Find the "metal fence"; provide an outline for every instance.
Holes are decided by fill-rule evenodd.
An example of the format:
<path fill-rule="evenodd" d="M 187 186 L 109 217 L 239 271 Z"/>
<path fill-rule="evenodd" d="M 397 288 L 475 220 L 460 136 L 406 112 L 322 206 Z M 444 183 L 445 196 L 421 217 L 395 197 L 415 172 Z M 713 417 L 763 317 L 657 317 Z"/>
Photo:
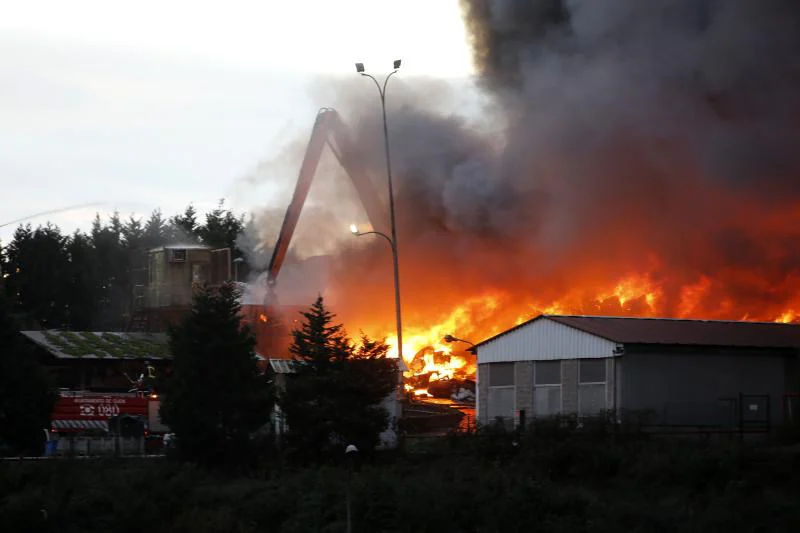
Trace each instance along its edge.
<path fill-rule="evenodd" d="M 792 426 L 800 426 L 800 393 L 784 394 L 783 401 L 784 424 Z"/>
<path fill-rule="evenodd" d="M 144 437 L 96 436 L 68 436 L 48 442 L 46 455 L 51 456 L 73 457 L 82 456 L 121 456 L 144 455 L 146 451 Z"/>
<path fill-rule="evenodd" d="M 582 416 L 578 414 L 564 414 L 547 417 L 531 417 L 521 410 L 516 417 L 497 417 L 486 422 L 487 427 L 509 430 L 520 429 L 534 430 L 538 426 L 550 427 L 554 421 L 558 426 L 569 427 L 579 430 L 590 427 L 596 429 L 600 425 L 634 427 L 650 433 L 689 433 L 710 434 L 714 433 L 735 435 L 768 433 L 776 426 L 770 394 L 740 394 L 734 397 L 698 402 L 668 402 L 655 409 L 630 411 L 618 410 L 609 410 L 590 416 Z M 784 424 L 791 420 L 800 426 L 800 394 L 784 397 Z"/>

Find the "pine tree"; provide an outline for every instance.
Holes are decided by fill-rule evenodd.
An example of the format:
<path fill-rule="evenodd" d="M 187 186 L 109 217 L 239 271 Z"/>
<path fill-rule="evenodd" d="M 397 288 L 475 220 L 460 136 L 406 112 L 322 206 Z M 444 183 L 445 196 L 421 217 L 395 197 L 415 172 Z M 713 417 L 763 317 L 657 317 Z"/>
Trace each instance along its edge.
<path fill-rule="evenodd" d="M 125 247 L 130 250 L 137 250 L 141 248 L 144 235 L 144 230 L 142 226 L 142 220 L 130 215 L 128 220 L 124 224 L 121 229 L 122 240 Z"/>
<path fill-rule="evenodd" d="M 5 253 L 6 259 L 5 272 L 8 276 L 3 278 L 6 295 L 12 302 L 16 310 L 23 310 L 28 299 L 27 289 L 30 277 L 27 267 L 30 254 L 31 242 L 33 238 L 33 231 L 30 224 L 18 226 L 14 233 L 12 240 L 6 248 Z"/>
<path fill-rule="evenodd" d="M 88 330 L 93 328 L 93 321 L 98 309 L 96 304 L 98 287 L 98 271 L 95 250 L 90 239 L 87 235 L 76 230 L 67 243 L 66 250 L 69 266 L 67 271 L 66 300 L 68 307 L 68 316 L 67 325 L 74 330 Z"/>
<path fill-rule="evenodd" d="M 236 249 L 236 242 L 237 238 L 242 232 L 245 225 L 244 216 L 237 217 L 230 209 L 225 209 L 224 204 L 224 200 L 220 200 L 217 207 L 213 210 L 207 213 L 204 224 L 198 227 L 197 232 L 203 243 L 214 248 L 230 248 L 234 257 L 240 256 Z"/>
<path fill-rule="evenodd" d="M 180 243 L 193 243 L 197 241 L 198 234 L 197 213 L 191 202 L 185 209 L 183 214 L 174 216 L 169 220 L 175 234 L 175 239 Z"/>
<path fill-rule="evenodd" d="M 325 308 L 320 296 L 308 312 L 301 313 L 306 318 L 301 327 L 293 332 L 294 341 L 290 349 L 295 358 L 294 373 L 288 376 L 285 389 L 281 397 L 281 404 L 289 429 L 287 441 L 292 452 L 301 460 L 317 460 L 339 455 L 347 444 L 355 444 L 361 451 L 370 452 L 379 442 L 380 433 L 388 427 L 388 414 L 381 404 L 394 391 L 397 381 L 396 366 L 394 361 L 385 357 L 388 349 L 385 343 L 362 336 L 361 347 L 354 348 L 341 325 L 332 323 L 335 316 Z"/>
<path fill-rule="evenodd" d="M 45 328 L 58 328 L 64 326 L 67 321 L 68 303 L 66 296 L 69 266 L 66 248 L 67 239 L 56 226 L 49 223 L 32 231 L 30 225 L 18 227 L 8 248 L 8 263 L 9 277 L 5 280 L 8 293 L 12 298 L 18 311 L 34 322 Z"/>
<path fill-rule="evenodd" d="M 210 465 L 228 465 L 239 464 L 255 456 L 253 434 L 269 422 L 274 398 L 270 383 L 258 368 L 254 352 L 255 341 L 249 330 L 240 323 L 240 306 L 237 293 L 232 285 L 225 285 L 215 292 L 207 288 L 198 291 L 194 298 L 192 311 L 181 324 L 170 329 L 170 347 L 173 357 L 173 373 L 166 383 L 165 397 L 161 407 L 163 421 L 177 434 L 178 451 L 183 459 Z"/>
<path fill-rule="evenodd" d="M 154 248 L 165 244 L 167 237 L 167 229 L 165 220 L 160 209 L 156 209 L 151 214 L 144 227 L 143 244 L 144 248 Z"/>
<path fill-rule="evenodd" d="M 33 354 L 20 335 L 18 324 L 13 320 L 9 303 L 3 290 L 0 289 L 0 355 L 0 448 L 5 447 L 13 454 L 28 455 L 40 455 L 43 451 L 44 434 L 42 430 L 49 427 L 50 418 L 56 399 L 55 390 L 49 377 L 45 370 L 35 359 Z"/>
<path fill-rule="evenodd" d="M 0 291 L 4 285 L 4 281 L 3 280 L 10 276 L 8 274 L 7 263 L 7 247 L 3 245 L 2 239 L 0 242 Z"/>

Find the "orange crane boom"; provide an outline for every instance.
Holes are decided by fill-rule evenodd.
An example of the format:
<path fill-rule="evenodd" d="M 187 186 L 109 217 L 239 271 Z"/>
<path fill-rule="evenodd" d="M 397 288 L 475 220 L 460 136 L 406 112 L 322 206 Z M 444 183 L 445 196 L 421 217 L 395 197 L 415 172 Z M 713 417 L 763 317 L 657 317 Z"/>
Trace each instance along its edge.
<path fill-rule="evenodd" d="M 383 229 L 387 219 L 386 209 L 379 197 L 372 181 L 346 126 L 336 110 L 331 108 L 321 108 L 317 115 L 303 161 L 301 165 L 294 193 L 285 215 L 267 270 L 267 306 L 274 298 L 273 289 L 285 258 L 294 232 L 313 180 L 325 145 L 329 146 L 339 162 L 346 172 L 354 186 L 370 222 L 375 229 Z"/>

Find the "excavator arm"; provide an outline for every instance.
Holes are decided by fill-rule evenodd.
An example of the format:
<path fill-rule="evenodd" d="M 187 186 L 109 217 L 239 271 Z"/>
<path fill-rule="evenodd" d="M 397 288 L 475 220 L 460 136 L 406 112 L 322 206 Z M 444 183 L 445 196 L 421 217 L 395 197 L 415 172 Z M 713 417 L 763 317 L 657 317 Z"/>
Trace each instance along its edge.
<path fill-rule="evenodd" d="M 354 186 L 373 228 L 382 230 L 387 218 L 386 209 L 379 197 L 347 128 L 336 110 L 329 108 L 322 108 L 316 118 L 304 158 L 301 165 L 298 178 L 292 199 L 287 209 L 267 270 L 267 298 L 271 299 L 272 291 L 288 250 L 294 232 L 313 180 L 325 145 L 329 146 L 339 162 L 345 170 Z"/>

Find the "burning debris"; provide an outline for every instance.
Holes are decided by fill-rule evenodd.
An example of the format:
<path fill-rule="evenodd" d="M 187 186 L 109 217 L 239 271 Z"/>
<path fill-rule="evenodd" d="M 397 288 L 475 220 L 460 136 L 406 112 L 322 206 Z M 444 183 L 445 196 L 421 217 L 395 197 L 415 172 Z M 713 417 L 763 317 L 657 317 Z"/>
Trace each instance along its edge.
<path fill-rule="evenodd" d="M 404 355 L 411 370 L 408 389 L 428 392 L 434 383 L 468 379 L 474 372 L 474 360 L 440 343 L 446 333 L 477 341 L 540 313 L 553 313 L 795 321 L 800 311 L 800 150 L 800 6 L 789 0 L 651 0 L 461 0 L 485 105 L 478 118 L 441 113 L 444 96 L 423 83 L 395 79 L 387 100 L 396 198 L 404 329 Z M 351 329 L 387 339 L 397 353 L 388 251 L 384 241 L 351 240 L 336 251 L 325 291 L 341 320 Z M 335 104 L 351 126 L 363 160 L 376 178 L 384 175 L 379 107 L 362 105 L 366 96 L 350 87 Z"/>
<path fill-rule="evenodd" d="M 431 346 L 426 346 L 417 352 L 407 365 L 409 370 L 406 374 L 405 386 L 406 390 L 416 396 L 431 396 L 437 398 L 452 398 L 457 395 L 461 401 L 470 401 L 470 392 L 474 401 L 475 381 L 475 369 L 474 360 L 471 364 L 465 357 L 451 354 L 448 348 L 435 348 Z"/>

